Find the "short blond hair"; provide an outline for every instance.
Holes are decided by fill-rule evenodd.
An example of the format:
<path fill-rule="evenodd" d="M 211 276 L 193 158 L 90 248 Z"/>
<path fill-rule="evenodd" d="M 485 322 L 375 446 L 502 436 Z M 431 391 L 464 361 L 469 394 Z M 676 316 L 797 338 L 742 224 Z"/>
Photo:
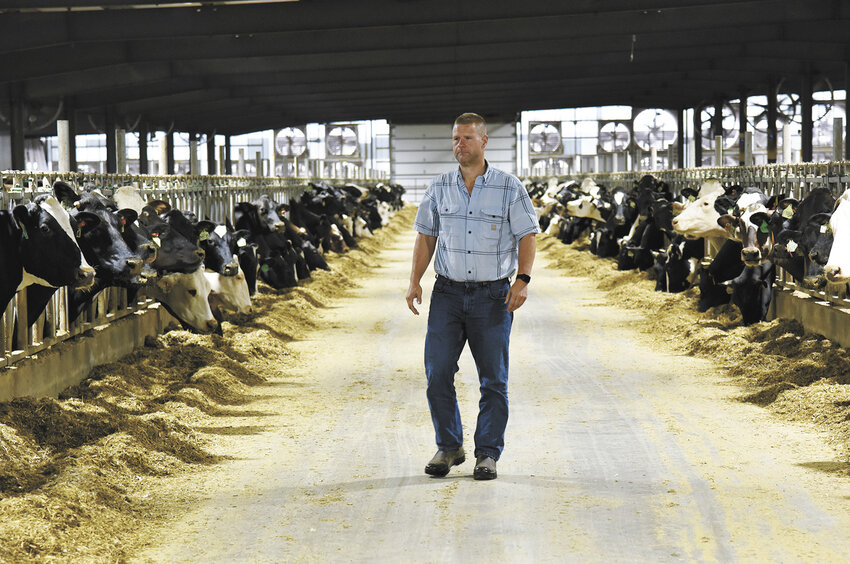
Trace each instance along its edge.
<path fill-rule="evenodd" d="M 455 119 L 454 123 L 455 125 L 462 124 L 475 124 L 479 126 L 482 137 L 487 134 L 487 127 L 485 119 L 481 115 L 474 113 L 468 112 L 460 115 Z"/>

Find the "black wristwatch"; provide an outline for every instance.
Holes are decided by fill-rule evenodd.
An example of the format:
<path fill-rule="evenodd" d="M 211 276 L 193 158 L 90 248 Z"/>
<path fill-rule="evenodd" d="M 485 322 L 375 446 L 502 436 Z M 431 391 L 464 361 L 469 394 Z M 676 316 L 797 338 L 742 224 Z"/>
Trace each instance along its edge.
<path fill-rule="evenodd" d="M 529 284 L 531 280 L 531 279 L 530 275 L 524 274 L 517 274 L 515 279 L 521 280 L 527 284 Z"/>

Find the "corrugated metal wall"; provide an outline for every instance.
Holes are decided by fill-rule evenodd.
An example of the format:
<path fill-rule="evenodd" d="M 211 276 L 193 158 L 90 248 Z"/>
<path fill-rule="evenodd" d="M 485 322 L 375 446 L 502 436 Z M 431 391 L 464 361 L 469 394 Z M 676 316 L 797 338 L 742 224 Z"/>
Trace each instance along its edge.
<path fill-rule="evenodd" d="M 457 163 L 452 154 L 450 125 L 391 125 L 391 155 L 392 179 L 406 188 L 405 198 L 408 201 L 418 203 L 432 178 L 457 167 Z M 485 153 L 488 162 L 494 167 L 516 174 L 516 123 L 488 123 L 488 143 Z"/>

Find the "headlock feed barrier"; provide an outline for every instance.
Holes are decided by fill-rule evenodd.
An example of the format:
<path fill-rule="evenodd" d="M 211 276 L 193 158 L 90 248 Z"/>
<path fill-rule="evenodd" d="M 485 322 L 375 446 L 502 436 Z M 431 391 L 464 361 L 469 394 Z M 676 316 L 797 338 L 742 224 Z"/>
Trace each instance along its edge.
<path fill-rule="evenodd" d="M 0 173 L 3 189 L 0 193 L 3 209 L 11 210 L 16 205 L 31 201 L 40 194 L 52 193 L 53 182 L 62 180 L 76 189 L 97 188 L 109 197 L 115 188 L 132 186 L 138 189 L 145 201 L 160 200 L 168 202 L 175 209 L 194 212 L 199 219 L 208 218 L 218 223 L 224 223 L 226 219 L 233 221 L 233 209 L 240 202 L 254 200 L 265 193 L 279 203 L 287 203 L 308 189 L 309 179 L 218 176 L 176 176 L 6 171 Z M 60 288 L 49 302 L 45 311 L 31 328 L 27 326 L 26 289 L 18 292 L 6 309 L 0 321 L 0 343 L 2 347 L 0 358 L 0 369 L 98 326 L 102 326 L 151 306 L 154 302 L 141 292 L 134 303 L 128 303 L 127 289 L 111 287 L 102 291 L 87 310 L 71 324 L 68 320 L 66 288 Z M 376 181 L 358 180 L 359 185 L 372 186 Z"/>
<path fill-rule="evenodd" d="M 655 171 L 649 170 L 621 172 L 593 173 L 559 177 L 560 181 L 575 180 L 580 182 L 582 178 L 589 177 L 611 189 L 617 186 L 629 188 L 644 175 L 649 174 L 667 183 L 675 194 L 686 188 L 698 190 L 705 181 L 715 178 L 725 187 L 737 184 L 745 188 L 756 187 L 769 196 L 781 194 L 801 200 L 814 188 L 828 188 L 837 199 L 850 185 L 850 161 L 834 161 L 818 163 L 775 164 L 733 167 L 706 167 Z M 794 311 L 793 316 L 802 322 L 809 330 L 821 333 L 845 346 L 850 346 L 850 320 L 845 309 L 850 307 L 850 303 L 841 287 L 826 287 L 820 290 L 805 288 L 798 284 L 781 268 L 777 268 L 775 287 L 791 295 L 792 307 L 784 312 Z M 792 296 L 792 291 L 808 295 L 821 305 L 830 305 L 827 309 L 819 308 L 815 315 L 810 308 L 805 311 L 798 294 Z M 822 322 L 819 318 L 825 315 L 839 321 Z M 549 177 L 529 177 L 529 179 L 545 181 Z M 778 295 L 774 291 L 774 303 Z"/>

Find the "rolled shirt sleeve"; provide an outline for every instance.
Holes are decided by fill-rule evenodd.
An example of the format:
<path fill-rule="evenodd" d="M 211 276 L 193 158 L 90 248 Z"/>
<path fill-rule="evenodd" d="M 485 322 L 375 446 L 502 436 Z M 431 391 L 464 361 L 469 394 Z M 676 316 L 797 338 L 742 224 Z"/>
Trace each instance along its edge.
<path fill-rule="evenodd" d="M 414 224 L 415 231 L 428 236 L 437 237 L 439 233 L 440 224 L 437 201 L 435 195 L 435 182 L 432 181 L 427 189 L 419 206 Z"/>
<path fill-rule="evenodd" d="M 508 214 L 511 231 L 518 241 L 530 233 L 541 233 L 538 221 L 537 216 L 527 191 L 521 183 L 516 177 L 512 177 L 514 186 L 514 195 L 509 207 Z"/>

